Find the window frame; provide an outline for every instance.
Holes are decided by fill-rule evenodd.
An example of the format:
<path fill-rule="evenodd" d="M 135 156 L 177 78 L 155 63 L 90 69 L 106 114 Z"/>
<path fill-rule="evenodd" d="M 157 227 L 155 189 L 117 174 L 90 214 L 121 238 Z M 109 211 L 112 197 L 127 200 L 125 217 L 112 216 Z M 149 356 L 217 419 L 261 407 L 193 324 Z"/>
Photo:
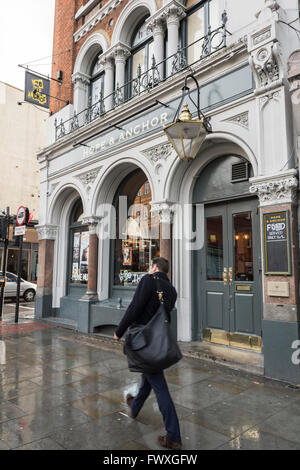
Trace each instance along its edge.
<path fill-rule="evenodd" d="M 82 203 L 81 199 L 77 199 L 74 204 L 70 214 L 68 232 L 68 254 L 67 277 L 67 285 L 66 283 L 67 291 L 67 295 L 71 295 L 71 289 L 82 289 L 87 290 L 88 281 L 82 281 L 76 282 L 72 280 L 72 271 L 73 249 L 72 251 L 73 245 L 73 234 L 78 231 L 83 232 L 89 232 L 88 225 L 81 222 L 74 222 L 74 217 L 79 207 Z"/>
<path fill-rule="evenodd" d="M 90 82 L 88 86 L 88 101 L 90 105 L 93 105 L 100 101 L 100 95 L 98 100 L 93 103 L 92 100 L 92 93 L 93 83 L 95 83 L 100 77 L 102 80 L 101 85 L 101 89 L 102 97 L 104 97 L 104 88 L 105 74 L 105 70 L 101 70 L 95 74 L 93 76 L 92 73 L 94 68 L 99 59 L 99 54 L 97 54 L 93 60 L 90 69 Z"/>

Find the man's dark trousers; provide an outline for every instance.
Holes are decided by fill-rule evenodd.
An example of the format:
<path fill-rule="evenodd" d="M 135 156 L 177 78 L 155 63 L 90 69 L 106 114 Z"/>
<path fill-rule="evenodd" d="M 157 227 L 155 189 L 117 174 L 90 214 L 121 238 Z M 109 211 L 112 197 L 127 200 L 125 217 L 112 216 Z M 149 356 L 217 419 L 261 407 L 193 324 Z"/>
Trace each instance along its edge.
<path fill-rule="evenodd" d="M 167 438 L 175 442 L 180 442 L 181 440 L 179 424 L 175 408 L 171 397 L 168 388 L 163 372 L 163 371 L 153 374 L 142 374 L 142 381 L 141 386 L 137 395 L 132 402 L 132 410 L 133 416 L 137 416 L 145 401 L 150 394 L 152 388 L 156 395 L 160 411 L 162 413 L 165 426 L 167 433 Z"/>

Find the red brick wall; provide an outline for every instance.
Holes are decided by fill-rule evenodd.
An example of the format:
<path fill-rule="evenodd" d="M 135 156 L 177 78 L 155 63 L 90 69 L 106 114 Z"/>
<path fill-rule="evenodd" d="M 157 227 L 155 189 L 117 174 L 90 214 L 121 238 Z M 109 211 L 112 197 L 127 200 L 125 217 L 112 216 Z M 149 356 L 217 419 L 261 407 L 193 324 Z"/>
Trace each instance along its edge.
<path fill-rule="evenodd" d="M 57 79 L 57 71 L 62 69 L 63 75 L 63 81 L 61 85 L 54 81 L 51 82 L 51 95 L 63 100 L 67 100 L 73 104 L 73 87 L 71 78 L 77 54 L 85 41 L 95 32 L 100 31 L 105 35 L 108 41 L 108 47 L 110 47 L 111 38 L 118 18 L 130 0 L 125 0 L 102 21 L 79 41 L 75 45 L 73 35 L 83 24 L 83 16 L 76 22 L 74 17 L 79 8 L 87 3 L 88 0 L 56 0 L 55 9 L 55 19 L 53 49 L 53 56 L 52 77 Z M 50 103 L 50 109 L 54 114 L 64 107 L 65 103 L 51 98 Z M 109 23 L 111 19 L 115 20 L 110 28 Z M 109 0 L 102 0 L 103 7 Z M 157 0 L 158 8 L 162 0 Z"/>

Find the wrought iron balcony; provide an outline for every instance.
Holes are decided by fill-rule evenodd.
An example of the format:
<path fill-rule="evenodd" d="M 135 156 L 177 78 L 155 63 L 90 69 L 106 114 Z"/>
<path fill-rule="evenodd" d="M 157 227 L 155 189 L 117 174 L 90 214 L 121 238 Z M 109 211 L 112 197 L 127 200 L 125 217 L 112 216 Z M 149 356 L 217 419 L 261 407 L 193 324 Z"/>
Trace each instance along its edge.
<path fill-rule="evenodd" d="M 59 122 L 55 118 L 55 139 L 56 141 L 97 119 L 126 102 L 137 96 L 150 91 L 155 87 L 187 68 L 198 63 L 204 59 L 219 51 L 226 46 L 226 37 L 227 33 L 226 26 L 227 17 L 223 13 L 222 20 L 222 25 L 212 32 L 210 28 L 205 36 L 186 46 L 178 49 L 177 53 L 170 56 L 159 63 L 156 62 L 153 54 L 151 68 L 146 71 L 142 71 L 140 64 L 137 68 L 136 75 L 122 87 L 117 83 L 113 93 L 104 97 L 100 94 L 99 99 L 94 103 L 89 99 L 88 107 L 79 113 L 74 112 L 74 116 L 68 120 Z"/>

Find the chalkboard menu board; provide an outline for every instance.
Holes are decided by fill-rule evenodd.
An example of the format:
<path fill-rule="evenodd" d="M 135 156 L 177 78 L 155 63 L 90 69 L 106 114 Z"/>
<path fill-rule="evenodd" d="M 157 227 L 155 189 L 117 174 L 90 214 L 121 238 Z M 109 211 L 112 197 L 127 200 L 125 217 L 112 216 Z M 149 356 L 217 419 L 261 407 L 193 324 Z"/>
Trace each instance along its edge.
<path fill-rule="evenodd" d="M 289 211 L 281 211 L 279 212 L 267 213 L 263 215 L 264 223 L 264 241 L 265 263 L 265 274 L 284 275 L 291 275 L 290 237 L 289 218 Z"/>

